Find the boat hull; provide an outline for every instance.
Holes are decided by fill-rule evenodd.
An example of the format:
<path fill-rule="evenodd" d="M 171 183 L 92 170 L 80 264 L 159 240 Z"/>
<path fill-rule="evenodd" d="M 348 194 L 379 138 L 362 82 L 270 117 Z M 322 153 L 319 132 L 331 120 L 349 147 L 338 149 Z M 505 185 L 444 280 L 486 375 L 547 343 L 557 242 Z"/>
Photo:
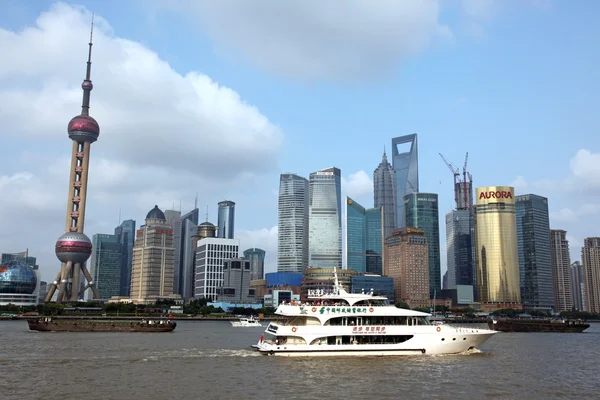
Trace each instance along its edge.
<path fill-rule="evenodd" d="M 295 357 L 346 356 L 393 356 L 408 355 L 412 356 L 419 355 L 460 354 L 477 348 L 498 332 L 489 330 L 479 330 L 478 333 L 467 334 L 463 333 L 457 334 L 439 333 L 418 335 L 402 343 L 394 344 L 379 344 L 317 345 L 278 345 L 270 341 L 260 342 L 253 347 L 263 354 L 268 355 Z"/>
<path fill-rule="evenodd" d="M 129 323 L 117 322 L 85 321 L 48 321 L 28 320 L 29 329 L 32 331 L 49 332 L 153 332 L 157 333 L 164 332 L 172 332 L 176 327 L 176 323 L 172 322 L 161 324 L 147 324 L 136 322 Z"/>
<path fill-rule="evenodd" d="M 488 321 L 488 326 L 492 329 L 503 332 L 548 332 L 571 333 L 579 333 L 590 327 L 590 324 L 574 321 L 556 322 L 544 320 L 508 320 L 494 320 Z"/>

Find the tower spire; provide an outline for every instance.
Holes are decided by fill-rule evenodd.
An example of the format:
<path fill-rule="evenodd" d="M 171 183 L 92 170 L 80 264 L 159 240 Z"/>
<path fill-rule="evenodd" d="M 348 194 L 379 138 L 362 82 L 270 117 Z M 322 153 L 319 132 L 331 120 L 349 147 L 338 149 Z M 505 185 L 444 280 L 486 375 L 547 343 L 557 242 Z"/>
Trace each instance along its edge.
<path fill-rule="evenodd" d="M 82 110 L 81 115 L 89 115 L 90 95 L 91 90 L 93 89 L 93 85 L 91 79 L 91 56 L 92 52 L 93 40 L 94 14 L 92 14 L 92 18 L 90 34 L 89 48 L 85 80 L 82 84 L 83 94 Z"/>

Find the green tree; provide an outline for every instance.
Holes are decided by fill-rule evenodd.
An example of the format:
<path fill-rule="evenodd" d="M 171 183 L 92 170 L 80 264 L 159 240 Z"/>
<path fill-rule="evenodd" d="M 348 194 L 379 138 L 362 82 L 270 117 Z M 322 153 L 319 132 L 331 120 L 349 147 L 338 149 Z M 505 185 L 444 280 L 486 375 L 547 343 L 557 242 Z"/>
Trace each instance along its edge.
<path fill-rule="evenodd" d="M 406 309 L 410 309 L 410 306 L 408 304 L 401 300 L 400 300 L 395 303 L 395 307 L 400 308 Z"/>

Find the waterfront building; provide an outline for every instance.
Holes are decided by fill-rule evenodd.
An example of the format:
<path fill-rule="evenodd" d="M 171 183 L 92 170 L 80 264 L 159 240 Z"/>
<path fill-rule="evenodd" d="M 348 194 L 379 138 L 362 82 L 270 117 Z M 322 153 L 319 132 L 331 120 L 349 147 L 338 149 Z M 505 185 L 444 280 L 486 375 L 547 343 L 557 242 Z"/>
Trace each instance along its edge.
<path fill-rule="evenodd" d="M 441 291 L 440 241 L 439 234 L 439 220 L 438 195 L 433 193 L 424 193 L 416 192 L 405 195 L 403 199 L 405 216 L 406 220 L 404 226 L 413 227 L 423 230 L 427 241 L 429 254 L 428 258 L 429 274 L 428 274 L 430 282 L 429 286 L 430 294 L 430 298 L 434 298 L 434 293 Z"/>
<path fill-rule="evenodd" d="M 193 210 L 183 215 L 180 220 L 179 251 L 179 258 L 178 267 L 180 268 L 175 270 L 174 279 L 175 284 L 174 291 L 180 295 L 185 300 L 193 297 L 194 267 L 195 242 L 194 237 L 196 236 L 199 217 L 199 209 L 195 206 Z"/>
<path fill-rule="evenodd" d="M 562 230 L 550 230 L 551 247 L 551 255 L 553 286 L 554 298 L 554 312 L 572 311 L 574 305 L 573 298 L 573 288 L 571 280 L 571 264 L 569 247 L 569 243 L 566 237 L 566 231 Z"/>
<path fill-rule="evenodd" d="M 584 239 L 584 245 L 582 249 L 582 262 L 585 302 L 585 311 L 596 313 L 600 313 L 600 237 L 589 237 Z"/>
<path fill-rule="evenodd" d="M 131 283 L 131 299 L 137 303 L 153 303 L 159 299 L 174 298 L 174 255 L 175 251 L 173 230 L 166 220 L 165 215 L 156 205 L 146 216 L 145 222 L 136 233 L 136 239 L 133 251 L 133 259 Z"/>
<path fill-rule="evenodd" d="M 397 229 L 390 237 L 386 238 L 384 274 L 394 279 L 394 296 L 396 302 L 400 300 L 404 301 L 411 307 L 430 307 L 429 252 L 427 238 L 423 230 L 411 227 Z"/>
<path fill-rule="evenodd" d="M 515 197 L 516 215 L 516 225 L 518 245 L 521 302 L 524 309 L 537 310 L 551 312 L 554 308 L 554 295 L 552 273 L 552 264 L 550 246 L 550 234 L 548 204 L 547 198 L 533 194 L 520 195 Z"/>
<path fill-rule="evenodd" d="M 348 196 L 346 199 L 346 235 L 347 267 L 360 273 L 367 273 L 381 275 L 382 271 L 383 241 L 383 215 L 381 207 L 366 209 Z"/>
<path fill-rule="evenodd" d="M 205 298 L 211 301 L 215 301 L 219 295 L 219 291 L 223 286 L 223 267 L 225 260 L 236 259 L 239 257 L 239 239 L 214 238 L 207 237 L 197 241 L 197 247 L 195 271 L 195 283 L 194 298 Z"/>
<path fill-rule="evenodd" d="M 235 202 L 227 200 L 218 203 L 218 223 L 217 238 L 232 239 L 234 238 Z"/>
<path fill-rule="evenodd" d="M 394 289 L 394 279 L 391 277 L 387 277 L 379 275 L 371 274 L 366 273 L 351 277 L 351 293 L 365 293 L 372 292 L 377 296 L 386 296 L 391 304 L 395 304 Z"/>
<path fill-rule="evenodd" d="M 92 250 L 90 272 L 98 290 L 101 299 L 107 300 L 114 296 L 120 296 L 121 283 L 122 251 L 121 243 L 116 235 L 104 234 L 94 234 L 92 240 Z"/>
<path fill-rule="evenodd" d="M 239 304 L 242 303 L 256 303 L 255 289 L 250 286 L 251 276 L 251 264 L 250 260 L 243 258 L 236 258 L 223 261 L 223 284 L 218 291 L 217 302 L 226 302 Z"/>
<path fill-rule="evenodd" d="M 295 293 L 290 290 L 271 290 L 270 293 L 264 295 L 264 307 L 272 307 L 277 308 L 280 303 L 285 302 L 288 304 L 294 301 L 300 301 L 300 295 Z"/>
<path fill-rule="evenodd" d="M 385 239 L 390 236 L 397 226 L 396 214 L 397 210 L 397 201 L 396 174 L 392 166 L 387 159 L 385 150 L 381 162 L 373 173 L 374 197 L 374 208 L 382 207 L 383 215 L 383 235 Z"/>
<path fill-rule="evenodd" d="M 36 257 L 30 256 L 28 250 L 23 252 L 13 253 L 2 253 L 0 256 L 0 306 L 5 305 L 27 306 L 36 305 L 44 299 L 39 297 L 42 292 L 42 285 L 40 272 L 37 263 Z"/>
<path fill-rule="evenodd" d="M 446 214 L 446 241 L 447 263 L 447 285 L 444 289 L 455 289 L 457 285 L 475 285 L 475 277 L 474 242 L 474 222 L 473 209 L 469 209 L 453 210 Z"/>
<path fill-rule="evenodd" d="M 120 285 L 119 293 L 118 296 L 125 297 L 130 297 L 131 281 L 131 273 L 133 253 L 133 249 L 135 240 L 136 228 L 136 221 L 130 219 L 122 222 L 119 226 L 115 228 L 114 233 L 121 247 Z"/>
<path fill-rule="evenodd" d="M 335 167 L 330 167 L 310 174 L 309 181 L 309 265 L 314 268 L 342 268 L 342 239 L 341 222 L 342 218 L 341 199 L 341 170 Z"/>
<path fill-rule="evenodd" d="M 571 270 L 573 301 L 573 305 L 575 310 L 579 311 L 583 311 L 586 309 L 585 294 L 585 289 L 582 264 L 578 261 L 576 261 L 571 264 Z"/>
<path fill-rule="evenodd" d="M 99 126 L 96 120 L 89 115 L 90 101 L 90 94 L 93 87 L 91 79 L 91 66 L 92 38 L 90 34 L 86 75 L 82 85 L 83 97 L 81 114 L 74 117 L 69 123 L 67 129 L 69 137 L 72 141 L 71 163 L 69 171 L 70 179 L 68 189 L 65 232 L 57 241 L 55 247 L 55 253 L 62 265 L 55 279 L 50 285 L 45 301 L 51 301 L 57 289 L 56 303 L 79 300 L 83 294 L 78 286 L 82 275 L 88 283 L 85 287 L 90 287 L 94 299 L 99 299 L 99 293 L 86 266 L 86 262 L 90 257 L 92 250 L 92 244 L 88 236 L 84 234 L 84 227 L 89 169 L 90 151 L 91 145 L 99 138 Z"/>
<path fill-rule="evenodd" d="M 264 278 L 264 264 L 266 251 L 258 248 L 252 248 L 244 251 L 244 258 L 249 260 L 251 268 L 251 280 L 256 280 Z"/>
<path fill-rule="evenodd" d="M 514 194 L 514 188 L 506 186 L 489 186 L 476 189 L 475 228 L 476 258 L 478 301 L 490 308 L 517 308 L 521 307 L 518 248 L 516 225 L 516 216 Z"/>
<path fill-rule="evenodd" d="M 301 293 L 301 289 L 303 278 L 303 272 L 274 272 L 265 274 L 266 281 L 265 284 L 266 290 L 269 291 L 273 289 L 281 289 L 292 290 L 294 293 L 299 294 Z"/>
<path fill-rule="evenodd" d="M 402 199 L 407 195 L 419 191 L 418 158 L 418 153 L 417 134 L 411 134 L 392 139 L 392 165 L 395 172 L 396 180 L 396 197 L 397 201 L 396 220 L 396 228 L 404 227 L 406 222 L 405 213 L 404 209 L 405 205 Z"/>
<path fill-rule="evenodd" d="M 280 183 L 278 199 L 278 239 L 277 272 L 296 272 L 301 273 L 308 264 L 309 246 L 309 184 L 307 179 L 295 174 L 288 173 L 280 175 Z"/>

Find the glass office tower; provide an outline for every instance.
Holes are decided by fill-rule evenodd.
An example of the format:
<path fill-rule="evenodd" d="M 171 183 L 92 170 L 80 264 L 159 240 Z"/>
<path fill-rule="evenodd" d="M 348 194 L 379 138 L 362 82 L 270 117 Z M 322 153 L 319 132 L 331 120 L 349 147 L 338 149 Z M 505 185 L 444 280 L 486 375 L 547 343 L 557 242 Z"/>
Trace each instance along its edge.
<path fill-rule="evenodd" d="M 309 232 L 309 184 L 307 179 L 298 175 L 290 173 L 280 174 L 280 183 L 278 201 L 278 239 L 277 272 L 296 272 L 300 273 L 308 266 Z"/>
<path fill-rule="evenodd" d="M 347 268 L 354 270 L 360 273 L 382 274 L 383 236 L 383 215 L 381 207 L 366 209 L 352 199 L 348 197 L 346 199 L 346 236 Z"/>
<path fill-rule="evenodd" d="M 440 249 L 439 224 L 438 195 L 433 193 L 412 193 L 404 196 L 403 200 L 406 218 L 405 222 L 405 226 L 410 227 L 415 227 L 423 231 L 428 243 L 429 278 L 430 282 L 429 289 L 431 299 L 436 291 L 439 299 L 441 286 Z"/>
<path fill-rule="evenodd" d="M 498 304 L 502 303 L 501 307 L 508 307 L 507 303 L 520 304 L 521 299 L 520 288 L 519 267 L 514 188 L 506 186 L 490 186 L 476 189 L 475 228 L 476 246 L 477 284 L 479 296 L 479 302 Z"/>
<path fill-rule="evenodd" d="M 403 201 L 405 195 L 417 192 L 419 191 L 418 162 L 418 155 L 417 134 L 411 134 L 405 136 L 397 137 L 392 139 L 392 164 L 396 176 L 397 204 L 396 219 L 397 223 L 396 228 L 406 227 L 405 205 Z"/>
<path fill-rule="evenodd" d="M 235 206 L 235 202 L 226 200 L 218 203 L 218 225 L 217 236 L 218 238 L 233 239 L 234 237 L 234 228 Z"/>
<path fill-rule="evenodd" d="M 342 268 L 341 200 L 341 170 L 335 167 L 330 167 L 310 174 L 309 181 L 309 266 L 316 268 Z"/>

